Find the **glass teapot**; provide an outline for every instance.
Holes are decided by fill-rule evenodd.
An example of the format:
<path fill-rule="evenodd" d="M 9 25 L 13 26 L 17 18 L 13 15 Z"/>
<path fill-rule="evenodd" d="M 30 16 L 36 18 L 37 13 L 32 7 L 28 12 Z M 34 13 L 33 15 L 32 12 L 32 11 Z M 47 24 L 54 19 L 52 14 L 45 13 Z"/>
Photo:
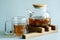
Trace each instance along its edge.
<path fill-rule="evenodd" d="M 29 14 L 29 25 L 36 26 L 44 26 L 51 23 L 50 20 L 51 22 L 51 18 L 50 18 L 48 13 L 47 10 L 47 5 L 43 4 L 33 4 L 34 10 L 32 11 L 28 10 Z"/>

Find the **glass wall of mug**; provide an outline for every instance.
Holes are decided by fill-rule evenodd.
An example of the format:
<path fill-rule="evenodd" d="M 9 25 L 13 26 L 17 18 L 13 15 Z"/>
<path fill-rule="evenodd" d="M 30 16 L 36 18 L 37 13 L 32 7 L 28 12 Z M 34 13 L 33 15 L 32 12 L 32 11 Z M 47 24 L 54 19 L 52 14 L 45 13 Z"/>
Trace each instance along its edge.
<path fill-rule="evenodd" d="M 25 33 L 27 33 L 26 29 L 27 25 L 27 19 L 24 17 L 13 17 L 10 21 L 6 21 L 5 26 L 5 33 L 8 34 L 13 34 L 17 36 L 20 36 L 24 34 Z"/>

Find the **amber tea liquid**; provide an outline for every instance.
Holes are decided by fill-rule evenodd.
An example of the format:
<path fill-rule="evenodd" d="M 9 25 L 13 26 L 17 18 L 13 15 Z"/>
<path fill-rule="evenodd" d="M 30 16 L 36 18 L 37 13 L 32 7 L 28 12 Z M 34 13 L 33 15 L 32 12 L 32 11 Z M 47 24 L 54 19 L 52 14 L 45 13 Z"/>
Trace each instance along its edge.
<path fill-rule="evenodd" d="M 29 24 L 33 26 L 41 26 L 42 25 L 43 26 L 45 24 L 50 24 L 51 19 L 49 18 L 39 20 L 41 19 L 37 19 L 29 18 Z"/>
<path fill-rule="evenodd" d="M 14 32 L 16 35 L 17 36 L 21 36 L 23 33 L 24 35 L 24 32 L 25 28 L 26 30 L 25 25 L 14 25 Z"/>

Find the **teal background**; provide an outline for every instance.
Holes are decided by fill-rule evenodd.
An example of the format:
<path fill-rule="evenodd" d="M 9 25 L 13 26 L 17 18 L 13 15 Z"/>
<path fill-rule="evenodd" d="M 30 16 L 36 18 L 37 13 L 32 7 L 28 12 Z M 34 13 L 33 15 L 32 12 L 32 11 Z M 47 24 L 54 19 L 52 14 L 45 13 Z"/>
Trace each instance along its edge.
<path fill-rule="evenodd" d="M 5 27 L 5 21 L 8 20 L 13 17 L 18 16 L 23 16 L 28 17 L 27 13 L 28 15 L 28 13 L 25 12 L 27 8 L 28 9 L 32 9 L 32 4 L 36 3 L 47 4 L 48 6 L 48 13 L 49 13 L 52 20 L 52 24 L 53 24 L 57 25 L 58 31 L 58 33 L 47 35 L 35 38 L 28 39 L 30 40 L 34 39 L 32 40 L 41 40 L 39 39 L 44 40 L 60 40 L 59 36 L 60 38 L 60 26 L 59 28 L 60 24 L 60 0 L 0 0 L 0 34 L 1 32 L 4 33 Z M 13 38 L 10 39 L 13 40 Z M 1 40 L 3 40 L 2 38 Z M 8 39 L 9 39 L 9 38 L 8 37 Z M 21 40 L 22 40 L 22 39 L 21 38 Z"/>

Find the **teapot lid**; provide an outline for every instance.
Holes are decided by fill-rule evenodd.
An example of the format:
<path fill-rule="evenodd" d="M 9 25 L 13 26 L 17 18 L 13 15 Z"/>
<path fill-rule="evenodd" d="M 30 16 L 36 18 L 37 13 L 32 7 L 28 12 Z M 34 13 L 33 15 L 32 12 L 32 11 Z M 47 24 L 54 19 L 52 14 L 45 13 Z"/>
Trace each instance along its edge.
<path fill-rule="evenodd" d="M 47 5 L 43 4 L 33 4 L 33 7 L 36 8 L 47 7 Z"/>

